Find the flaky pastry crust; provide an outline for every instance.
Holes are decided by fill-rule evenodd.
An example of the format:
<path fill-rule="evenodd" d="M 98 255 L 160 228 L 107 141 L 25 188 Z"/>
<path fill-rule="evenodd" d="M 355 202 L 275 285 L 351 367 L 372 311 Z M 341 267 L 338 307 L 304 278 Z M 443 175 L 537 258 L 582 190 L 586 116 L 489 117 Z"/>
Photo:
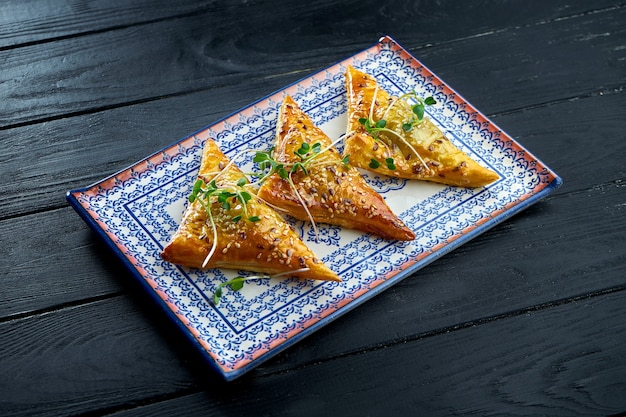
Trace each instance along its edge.
<path fill-rule="evenodd" d="M 411 106 L 403 100 L 397 100 L 377 84 L 376 80 L 371 76 L 350 66 L 346 72 L 346 85 L 348 100 L 348 128 L 345 140 L 344 153 L 350 155 L 351 164 L 360 168 L 395 177 L 431 181 L 450 185 L 468 187 L 481 187 L 489 184 L 500 178 L 495 172 L 481 166 L 447 139 L 440 129 L 425 116 L 417 126 L 406 133 L 401 126 L 413 117 Z M 370 134 L 359 120 L 363 118 L 370 119 L 373 100 L 373 121 L 386 120 L 386 127 L 398 133 L 413 147 L 413 150 L 395 135 L 385 132 L 378 132 L 378 141 Z M 388 158 L 393 159 L 394 165 L 391 170 L 384 162 L 374 169 L 371 165 L 371 160 L 384 161 Z"/>
<path fill-rule="evenodd" d="M 312 146 L 319 143 L 322 150 L 306 168 L 307 172 L 299 169 L 290 176 L 300 198 L 296 194 L 288 180 L 275 174 L 269 177 L 260 188 L 258 195 L 264 200 L 282 209 L 295 218 L 306 221 L 310 220 L 309 213 L 315 222 L 326 223 L 375 234 L 386 239 L 399 240 L 413 240 L 415 235 L 392 211 L 381 196 L 368 185 L 358 170 L 346 164 L 328 136 L 303 112 L 292 98 L 287 96 L 281 106 L 278 117 L 274 155 L 276 160 L 288 166 L 302 160 L 295 154 L 304 142 Z M 300 197 L 306 205 L 307 212 L 301 203 Z"/>
<path fill-rule="evenodd" d="M 250 187 L 244 184 L 243 189 L 254 196 L 246 205 L 248 216 L 256 216 L 261 219 L 255 222 L 244 219 L 233 221 L 233 217 L 241 213 L 241 207 L 235 200 L 227 210 L 218 201 L 212 201 L 210 206 L 217 232 L 216 248 L 205 268 L 219 268 L 252 271 L 258 273 L 272 275 L 283 274 L 287 277 L 292 276 L 320 280 L 341 281 L 337 274 L 324 265 L 304 243 L 290 225 L 273 209 L 254 197 L 255 191 Z M 192 268 L 203 268 L 203 263 L 213 247 L 213 232 L 206 209 L 197 200 L 188 205 L 184 213 L 180 226 L 162 253 L 162 258 L 168 262 Z M 219 187 L 238 187 L 237 182 L 245 176 L 221 151 L 213 140 L 207 139 L 204 147 L 199 175 L 207 184 L 214 180 Z M 298 270 L 308 268 L 306 272 L 289 272 Z"/>

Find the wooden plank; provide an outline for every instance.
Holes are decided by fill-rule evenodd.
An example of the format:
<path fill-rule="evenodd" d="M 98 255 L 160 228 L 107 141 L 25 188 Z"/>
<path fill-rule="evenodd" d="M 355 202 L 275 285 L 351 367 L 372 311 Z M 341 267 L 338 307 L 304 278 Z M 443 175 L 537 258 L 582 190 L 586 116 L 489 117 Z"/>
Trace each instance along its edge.
<path fill-rule="evenodd" d="M 564 193 L 583 190 L 591 187 L 624 179 L 623 163 L 618 159 L 609 156 L 626 154 L 626 147 L 619 139 L 626 127 L 626 120 L 620 113 L 620 109 L 626 108 L 626 94 L 621 90 L 599 94 L 595 94 L 587 98 L 570 100 L 556 104 L 549 104 L 530 109 L 492 116 L 491 120 L 518 141 L 530 152 L 545 163 L 564 179 L 564 183 L 557 193 Z"/>
<path fill-rule="evenodd" d="M 111 297 L 119 294 L 127 288 L 123 282 L 131 279 L 127 270 L 105 245 L 69 207 L 35 215 L 16 218 L 0 223 L 0 268 L 3 288 L 0 292 L 0 317 L 5 320 L 10 317 L 17 317 L 31 314 L 35 311 L 46 311 L 65 306 L 84 303 L 95 299 Z"/>
<path fill-rule="evenodd" d="M 547 24 L 510 28 L 501 33 L 490 35 L 482 39 L 470 38 L 416 52 L 416 56 L 485 114 L 498 113 L 594 94 L 609 93 L 622 90 L 626 79 L 626 27 L 621 23 L 626 17 L 626 7 L 618 11 L 612 10 L 603 13 L 572 17 Z"/>
<path fill-rule="evenodd" d="M 623 322 L 623 306 L 626 299 L 626 292 L 623 288 L 618 292 L 604 296 L 581 300 L 557 307 L 523 314 L 434 336 L 405 341 L 393 346 L 383 345 L 370 351 L 295 369 L 291 378 L 283 374 L 272 374 L 262 382 L 269 385 L 267 392 L 283 393 L 287 389 L 292 395 L 283 403 L 278 397 L 258 399 L 252 391 L 250 404 L 238 404 L 247 399 L 240 395 L 231 405 L 236 408 L 253 406 L 261 412 L 275 404 L 274 415 L 288 415 L 293 405 L 306 414 L 305 406 L 316 406 L 318 410 L 331 409 L 341 415 L 356 407 L 367 410 L 373 415 L 606 415 L 622 413 L 626 410 L 626 399 L 622 394 L 626 386 L 624 382 L 626 345 L 614 341 L 626 339 L 626 328 Z M 313 404 L 306 403 L 313 391 L 315 395 Z M 388 379 L 380 384 L 380 375 L 389 375 Z M 346 390 L 339 395 L 333 391 L 339 387 Z"/>
<path fill-rule="evenodd" d="M 250 393 L 248 380 L 229 388 L 237 394 L 203 392 L 123 413 L 119 416 L 148 415 L 151 410 L 174 410 L 187 416 L 210 407 L 211 400 L 222 401 L 221 408 L 227 407 L 233 414 L 252 407 L 260 413 L 266 412 L 275 415 L 318 415 L 329 409 L 340 415 L 351 415 L 351 410 L 366 409 L 373 415 L 541 415 L 560 416 L 583 415 L 592 416 L 623 415 L 626 405 L 624 380 L 626 347 L 613 341 L 626 339 L 626 329 L 623 324 L 622 308 L 626 299 L 623 292 L 574 303 L 458 331 L 376 349 L 339 360 L 317 363 L 290 371 L 291 375 L 273 374 L 255 383 Z M 381 384 L 377 382 L 381 374 L 393 376 Z M 264 393 L 277 392 L 269 398 Z M 289 391 L 289 397 L 280 395 Z"/>
<path fill-rule="evenodd" d="M 3 2 L 0 6 L 0 15 L 3 19 L 0 34 L 0 50 L 20 47 L 30 44 L 48 42 L 87 33 L 100 32 L 128 26 L 145 24 L 164 19 L 172 19 L 195 13 L 219 10 L 220 6 L 211 1 L 179 0 L 175 2 L 164 0 L 149 1 L 145 0 L 132 1 L 126 0 L 86 1 L 56 0 L 23 0 L 18 2 Z"/>
<path fill-rule="evenodd" d="M 7 152 L 0 154 L 0 168 L 6 180 L 0 184 L 0 219 L 36 211 L 65 206 L 65 192 L 71 189 L 84 187 L 111 175 L 195 132 L 278 88 L 275 79 L 252 84 L 244 91 L 232 91 L 232 86 L 215 90 L 161 100 L 76 117 L 10 129 L 2 140 Z M 294 81 L 299 77 L 294 74 L 282 79 Z"/>
<path fill-rule="evenodd" d="M 118 297 L 104 301 L 99 301 L 76 307 L 69 307 L 33 317 L 0 324 L 0 352 L 0 361 L 3 371 L 0 377 L 0 412 L 3 416 L 16 415 L 75 415 L 116 404 L 122 404 L 187 389 L 196 385 L 194 375 L 187 366 L 188 351 L 177 347 L 180 343 L 174 338 L 169 339 L 163 329 L 169 327 L 138 313 L 136 302 L 127 297 Z"/>
<path fill-rule="evenodd" d="M 146 323 L 128 298 L 121 297 L 0 325 L 2 344 L 0 390 L 3 394 L 0 406 L 4 415 L 62 415 L 95 412 L 119 412 L 121 416 L 165 414 L 175 410 L 176 415 L 241 414 L 253 408 L 259 415 L 318 415 L 330 409 L 340 415 L 351 415 L 350 410 L 367 409 L 374 415 L 455 415 L 468 414 L 607 415 L 625 411 L 626 401 L 623 397 L 626 345 L 613 342 L 626 338 L 626 328 L 623 323 L 623 306 L 626 301 L 626 287 L 611 292 L 533 311 L 528 311 L 441 333 L 376 345 L 380 338 L 377 333 L 368 333 L 372 348 L 334 358 L 326 352 L 328 345 L 307 345 L 307 349 L 320 351 L 321 360 L 314 363 L 299 363 L 286 370 L 268 366 L 228 384 L 212 373 L 180 344 L 167 329 L 156 331 Z M 399 324 L 388 320 L 388 327 L 400 329 Z M 390 375 L 384 384 L 380 384 L 380 375 Z"/>
<path fill-rule="evenodd" d="M 5 180 L 0 183 L 0 219 L 65 205 L 64 194 L 68 189 L 84 187 L 120 170 L 231 112 L 233 107 L 244 106 L 250 102 L 250 95 L 258 98 L 271 91 L 275 85 L 272 81 L 253 84 L 246 92 L 233 92 L 231 88 L 216 90 L 210 94 L 205 92 L 46 123 L 12 129 L 3 141 L 5 151 L 0 156 L 0 164 Z M 626 126 L 622 110 L 626 105 L 626 95 L 622 93 L 600 95 L 496 116 L 492 120 L 564 178 L 565 182 L 561 192 L 592 187 L 597 184 L 616 180 L 615 173 L 622 171 L 621 161 L 606 155 L 625 153 L 626 142 L 620 139 Z M 214 102 L 213 106 L 203 106 L 208 101 Z M 599 142 L 593 146 L 589 146 L 590 141 Z M 577 117 L 585 113 L 585 118 Z M 588 132 L 593 124 L 593 132 Z"/>
<path fill-rule="evenodd" d="M 18 2 L 6 2 L 0 5 L 0 15 L 4 18 L 0 35 L 0 50 L 36 43 L 128 26 L 147 24 L 159 20 L 180 18 L 190 14 L 204 12 L 219 13 L 226 9 L 239 10 L 241 14 L 254 15 L 257 10 L 266 10 L 267 1 L 245 2 L 226 2 L 178 0 L 174 2 L 160 0 L 152 1 L 108 0 L 92 1 L 88 3 L 66 0 L 25 0 Z M 526 4 L 519 5 L 497 2 L 484 2 L 462 6 L 453 3 L 444 5 L 429 3 L 401 4 L 390 2 L 385 9 L 398 9 L 410 19 L 417 15 L 430 16 L 424 23 L 428 33 L 461 27 L 471 27 L 475 33 L 482 33 L 493 29 L 495 23 L 500 27 L 536 23 L 537 9 Z M 543 5 L 542 16 L 545 21 L 607 8 L 615 5 L 612 0 L 597 1 L 592 5 L 582 2 L 573 4 L 569 1 L 561 0 Z M 314 5 L 307 5 L 307 10 L 313 10 L 319 19 L 325 14 L 338 12 L 366 15 L 363 7 L 368 6 L 362 2 L 345 2 L 341 4 L 334 1 L 319 1 Z M 451 27 L 446 24 L 449 16 L 453 16 L 457 25 Z M 274 1 L 276 9 L 285 9 L 286 4 Z M 290 4 L 289 9 L 298 11 L 298 4 Z M 490 16 L 490 19 L 475 19 L 475 16 Z M 390 18 L 381 13 L 381 22 Z"/>
<path fill-rule="evenodd" d="M 303 76 L 351 54 L 375 42 L 370 33 L 355 31 L 355 36 L 333 38 L 333 43 L 322 42 L 311 35 L 295 36 L 280 42 L 271 36 L 271 27 L 282 24 L 287 15 L 299 9 L 279 9 L 269 17 L 228 11 L 226 15 L 208 13 L 3 52 L 3 71 L 0 72 L 1 100 L 8 110 L 0 114 L 0 129 L 209 89 L 223 85 L 248 85 L 266 77 L 299 71 Z M 534 24 L 517 29 L 498 31 L 499 25 L 480 38 L 470 37 L 460 42 L 440 43 L 468 31 L 452 23 L 457 16 L 448 16 L 441 26 L 455 29 L 436 32 L 437 37 L 424 32 L 424 39 L 416 39 L 414 27 L 405 21 L 409 20 L 401 7 L 389 8 L 390 17 L 405 23 L 388 27 L 401 43 L 404 36 L 411 36 L 411 45 L 439 42 L 437 47 L 414 50 L 426 64 L 488 113 L 537 104 L 547 100 L 565 99 L 594 92 L 597 85 L 613 86 L 622 82 L 624 75 L 618 64 L 625 53 L 620 35 L 626 14 L 626 7 L 611 12 L 584 14 L 550 23 L 548 35 L 557 39 L 547 44 Z M 364 13 L 365 21 L 359 20 L 359 27 L 376 27 L 378 22 L 376 14 Z M 581 62 L 594 62 L 593 71 L 569 71 Z M 505 94 L 492 87 L 494 80 L 516 89 Z M 535 52 L 541 46 L 543 56 L 555 57 L 549 60 L 539 60 Z M 573 86 L 566 90 L 555 87 L 566 81 Z M 593 36 L 600 31 L 614 33 L 613 36 Z M 339 19 L 332 20 L 349 30 L 347 23 Z M 288 15 L 289 19 L 302 19 L 309 16 Z M 591 32 L 581 37 L 580 28 Z M 318 13 L 327 13 L 328 9 L 316 9 Z M 575 54 L 565 54 L 561 51 L 576 51 Z M 205 32 L 211 26 L 213 35 Z"/>

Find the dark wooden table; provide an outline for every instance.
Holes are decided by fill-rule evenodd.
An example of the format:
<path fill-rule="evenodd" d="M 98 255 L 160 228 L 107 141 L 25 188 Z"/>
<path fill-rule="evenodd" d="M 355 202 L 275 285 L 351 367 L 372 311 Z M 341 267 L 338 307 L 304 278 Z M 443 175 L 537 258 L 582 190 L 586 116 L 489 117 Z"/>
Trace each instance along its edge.
<path fill-rule="evenodd" d="M 457 415 L 615 415 L 626 412 L 626 4 L 613 1 L 476 2 L 366 1 L 317 1 L 26 0 L 0 2 L 0 314 L 0 416 L 64 415 L 343 416 Z M 388 33 L 451 86 L 561 176 L 565 183 L 554 194 L 440 259 L 233 382 L 226 382 L 211 369 L 111 252 L 66 203 L 65 191 L 91 184 L 274 91 L 369 46 Z"/>

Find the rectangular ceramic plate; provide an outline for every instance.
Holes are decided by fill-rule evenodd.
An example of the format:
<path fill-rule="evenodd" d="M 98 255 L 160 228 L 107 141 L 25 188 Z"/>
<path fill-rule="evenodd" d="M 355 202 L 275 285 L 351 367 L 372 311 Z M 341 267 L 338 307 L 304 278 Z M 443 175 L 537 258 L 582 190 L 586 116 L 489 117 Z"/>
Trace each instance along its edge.
<path fill-rule="evenodd" d="M 302 338 L 446 253 L 550 193 L 562 183 L 559 177 L 503 132 L 388 36 L 374 46 L 282 90 L 89 187 L 68 192 L 68 200 L 90 226 L 97 231 L 197 346 L 212 365 L 228 380 L 236 378 Z M 320 224 L 317 242 L 308 223 L 292 221 L 292 225 L 311 249 L 343 279 L 342 283 L 284 279 L 250 281 L 238 292 L 226 291 L 218 307 L 211 302 L 216 286 L 242 272 L 219 270 L 202 271 L 186 269 L 164 262 L 159 254 L 177 227 L 199 168 L 202 147 L 206 137 L 215 140 L 227 156 L 232 157 L 245 149 L 268 150 L 273 141 L 278 109 L 285 95 L 290 95 L 333 140 L 345 132 L 347 107 L 343 73 L 349 64 L 376 77 L 381 86 L 394 96 L 415 89 L 421 97 L 433 96 L 438 103 L 427 109 L 427 114 L 446 134 L 451 141 L 480 163 L 497 172 L 501 178 L 486 188 L 468 189 L 417 181 L 402 180 L 366 174 L 366 178 L 418 237 L 412 242 L 386 241 L 371 235 Z M 236 162 L 245 171 L 252 171 L 252 153 Z"/>

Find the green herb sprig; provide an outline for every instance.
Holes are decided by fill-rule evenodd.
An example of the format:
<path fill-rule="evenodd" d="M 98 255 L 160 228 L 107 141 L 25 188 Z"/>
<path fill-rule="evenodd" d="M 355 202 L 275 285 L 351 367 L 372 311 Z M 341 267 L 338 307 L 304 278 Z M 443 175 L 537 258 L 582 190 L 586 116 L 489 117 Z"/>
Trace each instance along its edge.
<path fill-rule="evenodd" d="M 424 99 L 418 96 L 414 90 L 396 98 L 386 109 L 381 119 L 376 122 L 373 118 L 374 108 L 378 87 L 376 86 L 373 97 L 369 115 L 368 117 L 359 118 L 359 122 L 372 137 L 378 142 L 382 143 L 378 133 L 383 132 L 395 136 L 412 150 L 426 168 L 426 163 L 412 145 L 399 133 L 387 127 L 387 122 L 386 117 L 393 106 L 399 101 L 403 101 L 408 104 L 408 99 L 414 100 L 415 104 L 411 105 L 412 115 L 410 119 L 401 125 L 404 132 L 410 132 L 412 129 L 420 124 L 424 117 L 425 111 L 425 107 L 436 104 L 436 100 L 431 96 Z M 385 164 L 389 170 L 394 170 L 397 168 L 393 158 L 385 158 Z M 371 158 L 369 168 L 376 169 L 381 166 L 381 162 Z"/>
<path fill-rule="evenodd" d="M 270 176 L 275 173 L 282 179 L 287 179 L 299 170 L 303 171 L 305 175 L 308 175 L 308 167 L 317 156 L 323 151 L 320 143 L 316 143 L 312 145 L 304 141 L 298 150 L 293 152 L 299 159 L 299 161 L 286 165 L 276 160 L 274 156 L 274 146 L 269 151 L 265 152 L 260 151 L 255 154 L 253 161 L 258 164 L 262 174 L 258 175 L 260 178 L 259 183 L 261 183 Z"/>
<path fill-rule="evenodd" d="M 378 132 L 386 132 L 396 135 L 398 133 L 386 127 L 387 123 L 384 117 L 397 101 L 402 100 L 406 101 L 408 97 L 411 98 L 417 102 L 411 106 L 413 115 L 410 120 L 402 124 L 402 129 L 407 132 L 411 131 L 415 127 L 423 120 L 425 112 L 425 107 L 436 104 L 436 100 L 431 96 L 424 99 L 418 96 L 416 92 L 412 91 L 399 97 L 393 102 L 390 105 L 385 113 L 383 118 L 377 121 L 373 121 L 373 112 L 370 112 L 369 118 L 363 117 L 359 119 L 359 123 L 364 126 L 365 130 L 376 139 L 379 139 Z"/>
<path fill-rule="evenodd" d="M 263 183 L 267 178 L 275 173 L 282 179 L 287 181 L 295 195 L 306 212 L 316 236 L 318 236 L 318 229 L 306 203 L 298 191 L 291 176 L 299 170 L 302 170 L 304 174 L 308 176 L 308 168 L 315 158 L 331 147 L 324 148 L 323 150 L 320 143 L 316 143 L 312 145 L 304 141 L 299 148 L 294 153 L 300 160 L 287 166 L 283 163 L 276 160 L 273 154 L 274 150 L 273 146 L 268 152 L 257 152 L 252 161 L 258 164 L 263 174 L 260 175 L 259 183 Z"/>
<path fill-rule="evenodd" d="M 397 168 L 395 164 L 395 160 L 394 159 L 389 157 L 385 159 L 385 163 L 388 169 L 390 170 L 394 170 Z M 369 168 L 375 169 L 379 168 L 382 164 L 377 160 L 372 158 L 369 164 Z"/>
<path fill-rule="evenodd" d="M 219 306 L 220 301 L 224 294 L 224 289 L 227 288 L 235 292 L 241 290 L 247 281 L 260 280 L 265 280 L 280 277 L 297 273 L 309 271 L 311 268 L 303 268 L 272 275 L 256 275 L 244 277 L 245 276 L 237 276 L 225 282 L 219 284 L 216 288 L 213 294 L 213 303 L 215 306 Z"/>
<path fill-rule="evenodd" d="M 230 210 L 233 203 L 238 201 L 241 205 L 243 212 L 231 218 L 233 222 L 237 222 L 244 218 L 252 222 L 257 222 L 261 219 L 257 216 L 248 216 L 247 204 L 252 198 L 251 194 L 242 188 L 248 183 L 247 178 L 242 178 L 236 183 L 237 187 L 233 187 L 223 188 L 217 185 L 215 179 L 207 184 L 204 180 L 199 178 L 195 182 L 191 193 L 188 198 L 189 202 L 199 201 L 209 215 L 211 213 L 209 205 L 211 204 L 210 200 L 213 196 L 217 197 L 217 202 L 219 202 L 224 210 Z"/>
<path fill-rule="evenodd" d="M 215 306 L 219 305 L 220 300 L 223 295 L 223 288 L 227 287 L 236 292 L 242 289 L 246 280 L 253 279 L 251 278 L 247 278 L 240 276 L 238 276 L 230 280 L 222 283 L 218 285 L 214 292 L 213 297 L 213 303 Z"/>
<path fill-rule="evenodd" d="M 424 99 L 418 97 L 414 90 L 412 93 L 409 93 L 409 97 L 411 97 L 418 102 L 411 107 L 411 108 L 414 115 L 410 121 L 402 125 L 403 131 L 409 132 L 423 120 L 426 106 L 430 106 L 436 104 L 436 100 L 431 96 Z"/>
<path fill-rule="evenodd" d="M 213 233 L 212 245 L 209 252 L 202 263 L 202 267 L 206 266 L 213 255 L 217 247 L 217 230 L 211 209 L 212 201 L 212 197 L 217 197 L 217 201 L 224 210 L 231 210 L 231 204 L 238 201 L 241 205 L 242 209 L 241 213 L 231 218 L 233 222 L 238 222 L 244 218 L 248 221 L 253 222 L 259 222 L 261 217 L 248 215 L 247 204 L 252 198 L 251 194 L 242 188 L 248 183 L 247 178 L 242 178 L 238 180 L 235 187 L 231 186 L 223 187 L 218 186 L 215 179 L 207 184 L 203 179 L 198 178 L 194 184 L 192 191 L 188 198 L 190 203 L 199 202 L 207 214 L 210 227 Z"/>

